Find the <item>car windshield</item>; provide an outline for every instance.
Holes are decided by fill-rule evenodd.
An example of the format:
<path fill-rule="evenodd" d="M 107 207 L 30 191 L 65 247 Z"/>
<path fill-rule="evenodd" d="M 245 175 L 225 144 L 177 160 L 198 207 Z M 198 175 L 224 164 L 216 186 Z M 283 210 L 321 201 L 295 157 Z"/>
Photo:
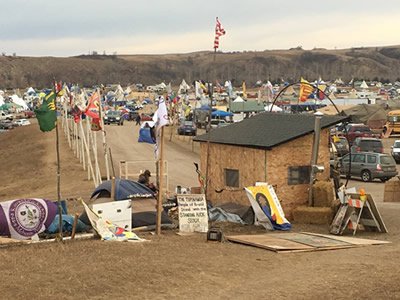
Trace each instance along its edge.
<path fill-rule="evenodd" d="M 109 111 L 108 113 L 107 111 L 107 116 L 119 116 L 120 114 L 120 112 L 118 111 Z"/>
<path fill-rule="evenodd" d="M 391 164 L 395 165 L 396 164 L 393 158 L 393 157 L 385 155 L 383 156 L 381 156 L 380 159 L 381 164 L 383 164 L 387 165 Z"/>
<path fill-rule="evenodd" d="M 358 132 L 356 131 L 361 132 L 369 132 L 371 131 L 370 128 L 366 127 L 356 127 L 355 126 L 354 131 Z"/>
<path fill-rule="evenodd" d="M 191 121 L 184 121 L 182 125 L 185 126 L 193 126 L 193 122 Z"/>
<path fill-rule="evenodd" d="M 377 140 L 376 141 L 374 140 L 364 140 L 360 141 L 360 146 L 365 147 L 382 147 L 382 145 L 381 141 Z"/>
<path fill-rule="evenodd" d="M 395 148 L 400 148 L 400 141 L 396 141 L 393 146 Z"/>

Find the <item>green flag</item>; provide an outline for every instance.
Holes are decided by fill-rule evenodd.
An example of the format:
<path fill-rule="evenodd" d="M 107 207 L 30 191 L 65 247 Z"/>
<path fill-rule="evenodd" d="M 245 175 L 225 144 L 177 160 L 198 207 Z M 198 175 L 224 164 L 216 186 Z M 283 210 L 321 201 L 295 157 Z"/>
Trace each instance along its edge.
<path fill-rule="evenodd" d="M 57 118 L 56 113 L 56 105 L 55 107 L 56 94 L 52 91 L 43 98 L 43 101 L 41 105 L 38 109 L 35 109 L 35 113 L 38 121 L 39 122 L 40 130 L 43 132 L 50 131 L 54 129 L 56 125 Z"/>

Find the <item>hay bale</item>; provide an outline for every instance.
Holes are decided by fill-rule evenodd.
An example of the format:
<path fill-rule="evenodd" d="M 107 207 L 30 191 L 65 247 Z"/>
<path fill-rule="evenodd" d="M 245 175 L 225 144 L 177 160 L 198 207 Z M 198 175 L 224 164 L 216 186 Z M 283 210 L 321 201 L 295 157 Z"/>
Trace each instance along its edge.
<path fill-rule="evenodd" d="M 333 217 L 333 212 L 331 207 L 314 207 L 300 206 L 293 210 L 292 214 L 295 223 L 308 224 L 312 224 L 323 225 L 330 224 Z"/>
<path fill-rule="evenodd" d="M 335 198 L 334 191 L 333 183 L 330 181 L 318 181 L 314 184 L 313 189 L 313 199 L 314 207 L 331 207 L 333 202 Z"/>

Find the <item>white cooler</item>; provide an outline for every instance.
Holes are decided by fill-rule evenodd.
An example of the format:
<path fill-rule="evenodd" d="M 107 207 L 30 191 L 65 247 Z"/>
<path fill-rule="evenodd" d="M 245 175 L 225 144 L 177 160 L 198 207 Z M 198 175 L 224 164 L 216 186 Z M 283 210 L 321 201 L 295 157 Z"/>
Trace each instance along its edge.
<path fill-rule="evenodd" d="M 103 203 L 95 204 L 92 205 L 92 210 L 101 217 L 106 220 L 107 220 L 116 225 L 123 228 L 128 231 L 131 231 L 132 221 L 132 215 L 131 200 L 124 200 L 120 201 L 115 201 Z"/>

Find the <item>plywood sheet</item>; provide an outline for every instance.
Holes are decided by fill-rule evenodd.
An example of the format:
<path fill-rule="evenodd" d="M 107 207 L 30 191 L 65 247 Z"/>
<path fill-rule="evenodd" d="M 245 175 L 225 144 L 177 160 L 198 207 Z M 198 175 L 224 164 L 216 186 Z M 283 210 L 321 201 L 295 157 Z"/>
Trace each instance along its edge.
<path fill-rule="evenodd" d="M 262 235 L 247 235 L 225 236 L 230 241 L 243 244 L 261 248 L 278 252 L 283 251 L 294 251 L 292 250 L 301 251 L 313 251 L 314 247 L 309 246 L 295 242 L 275 237 L 271 234 L 266 234 Z"/>
<path fill-rule="evenodd" d="M 346 242 L 355 245 L 363 246 L 364 245 L 378 245 L 392 243 L 389 241 L 376 240 L 370 239 L 366 239 L 351 237 L 340 236 L 332 235 L 319 234 L 315 233 L 303 232 L 304 234 L 318 236 L 340 241 Z"/>
<path fill-rule="evenodd" d="M 333 248 L 341 248 L 352 247 L 353 245 L 347 242 L 332 239 L 321 236 L 317 236 L 300 233 L 279 233 L 277 234 L 272 234 L 272 235 L 282 239 L 295 242 L 320 249 Z"/>

